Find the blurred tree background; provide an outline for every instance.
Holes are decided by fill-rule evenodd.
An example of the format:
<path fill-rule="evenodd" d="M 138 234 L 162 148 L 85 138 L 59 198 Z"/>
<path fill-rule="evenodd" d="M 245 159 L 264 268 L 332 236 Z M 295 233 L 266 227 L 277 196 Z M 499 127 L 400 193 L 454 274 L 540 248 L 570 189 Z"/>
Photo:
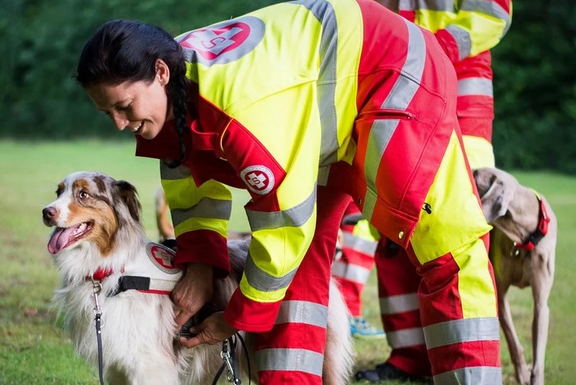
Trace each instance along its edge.
<path fill-rule="evenodd" d="M 82 46 L 95 30 L 106 20 L 117 18 L 137 19 L 162 26 L 174 35 L 239 15 L 257 8 L 277 2 L 272 0 L 238 0 L 230 1 L 196 0 L 185 1 L 179 0 L 0 0 L 0 115 L 3 119 L 0 137 L 30 140 L 61 140 L 88 137 L 109 137 L 111 127 L 105 116 L 96 112 L 89 99 L 72 78 Z M 512 27 L 501 43 L 493 51 L 495 79 L 496 115 L 493 139 L 498 167 L 509 169 L 546 169 L 576 174 L 576 71 L 576 8 L 571 0 L 558 0 L 553 3 L 541 2 L 515 2 Z"/>

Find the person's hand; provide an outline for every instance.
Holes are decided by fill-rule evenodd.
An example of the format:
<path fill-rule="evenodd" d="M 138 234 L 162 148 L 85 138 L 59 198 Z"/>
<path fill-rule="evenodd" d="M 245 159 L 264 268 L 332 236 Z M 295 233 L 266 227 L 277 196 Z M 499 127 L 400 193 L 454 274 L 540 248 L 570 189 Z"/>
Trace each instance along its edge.
<path fill-rule="evenodd" d="M 213 292 L 213 268 L 207 265 L 191 263 L 187 268 L 183 279 L 176 285 L 171 294 L 171 298 L 175 305 L 175 320 L 177 328 L 176 330 L 179 331 L 183 325 L 207 303 L 211 299 Z"/>
<path fill-rule="evenodd" d="M 196 336 L 189 338 L 180 337 L 180 344 L 188 348 L 192 348 L 201 344 L 208 344 L 212 345 L 223 341 L 238 331 L 238 330 L 228 325 L 224 318 L 224 312 L 217 312 L 208 317 L 199 325 L 191 328 L 190 331 Z"/>

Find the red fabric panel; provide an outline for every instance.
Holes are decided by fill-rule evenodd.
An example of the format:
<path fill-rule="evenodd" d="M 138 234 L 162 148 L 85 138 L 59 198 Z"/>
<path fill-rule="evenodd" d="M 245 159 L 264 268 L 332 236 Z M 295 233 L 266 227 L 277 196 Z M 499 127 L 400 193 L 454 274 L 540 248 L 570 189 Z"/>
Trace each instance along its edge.
<path fill-rule="evenodd" d="M 201 230 L 186 232 L 177 238 L 177 250 L 175 260 L 175 265 L 181 269 L 185 269 L 187 264 L 192 263 L 199 263 L 208 265 L 214 267 L 214 278 L 222 278 L 228 275 L 230 271 L 230 265 L 228 255 L 227 242 L 225 238 L 215 231 Z M 186 249 L 186 254 L 182 251 Z"/>

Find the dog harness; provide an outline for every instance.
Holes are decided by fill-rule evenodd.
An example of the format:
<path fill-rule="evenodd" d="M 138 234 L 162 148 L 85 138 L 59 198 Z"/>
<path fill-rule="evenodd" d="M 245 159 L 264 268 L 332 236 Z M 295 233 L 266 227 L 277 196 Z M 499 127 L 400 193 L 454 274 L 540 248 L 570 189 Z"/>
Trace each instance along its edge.
<path fill-rule="evenodd" d="M 538 226 L 534 232 L 530 234 L 527 241 L 523 243 L 514 242 L 515 248 L 524 250 L 529 251 L 533 250 L 535 247 L 542 239 L 547 233 L 550 220 L 550 218 L 546 210 L 544 198 L 536 191 L 532 190 L 536 196 L 539 202 L 539 222 Z"/>
<path fill-rule="evenodd" d="M 139 263 L 137 268 L 127 267 L 122 268 L 122 274 L 127 270 L 135 273 L 120 276 L 117 289 L 108 295 L 111 297 L 123 292 L 130 290 L 135 290 L 146 293 L 168 295 L 182 276 L 182 271 L 174 266 L 173 262 L 175 255 L 175 251 L 163 245 L 151 242 L 146 245 L 146 253 L 149 259 L 142 259 Z M 93 275 L 86 278 L 98 282 L 113 274 L 113 269 L 98 269 Z"/>

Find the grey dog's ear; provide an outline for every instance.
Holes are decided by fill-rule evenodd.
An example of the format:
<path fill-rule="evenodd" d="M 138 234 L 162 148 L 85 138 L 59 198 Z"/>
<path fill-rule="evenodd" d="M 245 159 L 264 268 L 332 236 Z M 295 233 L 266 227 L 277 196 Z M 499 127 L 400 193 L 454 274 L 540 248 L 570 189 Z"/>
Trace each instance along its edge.
<path fill-rule="evenodd" d="M 141 205 L 138 199 L 137 191 L 135 187 L 131 184 L 125 181 L 121 180 L 115 182 L 115 186 L 118 190 L 118 195 L 124 202 L 128 208 L 130 215 L 136 222 L 140 222 Z"/>
<path fill-rule="evenodd" d="M 492 222 L 496 219 L 505 215 L 513 197 L 513 192 L 506 188 L 504 181 L 500 179 L 493 170 L 495 169 L 483 168 L 474 171 L 474 175 L 481 200 L 484 214 L 488 222 Z"/>

